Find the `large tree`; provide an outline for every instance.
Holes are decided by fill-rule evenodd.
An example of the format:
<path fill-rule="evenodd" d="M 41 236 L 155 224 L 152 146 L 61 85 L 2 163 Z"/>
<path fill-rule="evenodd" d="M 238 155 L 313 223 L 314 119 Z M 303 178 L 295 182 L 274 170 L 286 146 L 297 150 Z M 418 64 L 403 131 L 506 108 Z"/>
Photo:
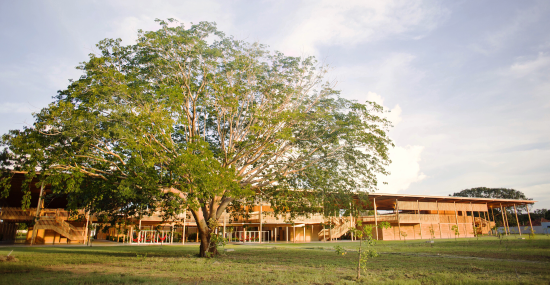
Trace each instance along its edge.
<path fill-rule="evenodd" d="M 12 131 L 3 137 L 9 159 L 19 169 L 28 171 L 30 176 L 40 175 L 59 192 L 68 193 L 70 208 L 84 207 L 96 213 L 106 213 L 112 216 L 143 214 L 145 210 L 162 209 L 168 216 L 189 209 L 197 222 L 201 238 L 200 255 L 216 254 L 216 248 L 209 245 L 215 225 L 209 221 L 218 219 L 228 208 L 241 209 L 245 203 L 260 200 L 270 202 L 277 213 L 289 212 L 295 215 L 321 211 L 330 199 L 341 199 L 342 194 L 373 191 L 377 186 L 376 173 L 385 174 L 388 163 L 388 149 L 392 144 L 386 133 L 390 123 L 381 116 L 382 107 L 371 102 L 363 104 L 341 98 L 331 82 L 326 81 L 326 67 L 317 63 L 313 57 L 290 57 L 278 52 L 271 52 L 264 45 L 236 40 L 218 31 L 213 23 L 202 22 L 187 29 L 171 20 L 159 21 L 161 28 L 157 31 L 139 32 L 136 44 L 123 46 L 120 40 L 105 39 L 98 44 L 99 54 L 91 54 L 90 59 L 79 66 L 84 75 L 56 95 L 54 102 L 37 114 L 32 127 Z"/>

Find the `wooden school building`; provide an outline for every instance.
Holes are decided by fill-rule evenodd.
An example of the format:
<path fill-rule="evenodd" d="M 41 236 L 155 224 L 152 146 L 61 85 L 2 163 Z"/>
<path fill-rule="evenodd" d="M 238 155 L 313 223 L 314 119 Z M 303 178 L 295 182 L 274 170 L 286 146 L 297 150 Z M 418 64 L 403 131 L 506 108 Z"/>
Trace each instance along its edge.
<path fill-rule="evenodd" d="M 370 193 L 369 198 L 368 209 L 363 209 L 358 217 L 311 215 L 307 217 L 299 217 L 289 224 L 288 217 L 280 215 L 276 217 L 268 204 L 259 204 L 251 208 L 248 217 L 231 217 L 228 212 L 220 217 L 218 232 L 233 242 L 304 242 L 337 240 L 349 235 L 350 228 L 356 226 L 359 219 L 364 224 L 376 224 L 387 221 L 392 227 L 385 229 L 378 229 L 374 234 L 375 238 L 381 240 L 426 239 L 440 239 L 472 237 L 476 234 L 489 234 L 495 225 L 494 209 L 511 209 L 517 222 L 517 207 L 521 205 L 531 206 L 535 201 L 527 200 L 472 198 L 459 197 Z M 42 197 L 51 192 L 47 185 L 41 188 L 31 187 L 31 209 L 21 210 L 21 185 L 24 174 L 16 174 L 12 180 L 12 190 L 9 197 L 0 200 L 0 243 L 9 243 L 14 241 L 16 231 L 20 223 L 32 224 L 36 220 L 33 226 L 29 228 L 25 242 L 31 244 L 85 243 L 92 237 L 97 240 L 112 240 L 133 244 L 182 243 L 199 241 L 195 222 L 190 212 L 177 216 L 171 221 L 163 221 L 159 212 L 149 216 L 127 218 L 123 224 L 108 228 L 107 232 L 93 230 L 94 226 L 99 226 L 95 217 L 82 211 L 79 218 L 70 216 L 64 208 L 66 201 L 60 198 L 46 203 Z M 500 223 L 504 225 L 506 234 L 511 233 L 506 210 Z"/>

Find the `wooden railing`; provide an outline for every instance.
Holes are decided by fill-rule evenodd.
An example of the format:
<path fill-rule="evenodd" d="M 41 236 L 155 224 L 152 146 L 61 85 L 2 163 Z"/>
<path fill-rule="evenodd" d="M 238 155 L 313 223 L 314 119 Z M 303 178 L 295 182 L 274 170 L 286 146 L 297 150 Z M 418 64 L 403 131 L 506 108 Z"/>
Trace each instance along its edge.
<path fill-rule="evenodd" d="M 11 207 L 2 207 L 0 210 L 0 218 L 4 220 L 8 219 L 19 220 L 31 220 L 35 217 L 36 213 L 36 209 L 32 209 L 22 210 L 21 208 Z"/>
<path fill-rule="evenodd" d="M 397 222 L 397 214 L 388 214 L 384 215 L 377 215 L 376 220 L 379 222 Z M 363 216 L 358 218 L 365 222 L 370 222 L 374 223 L 375 221 L 375 216 Z"/>
<path fill-rule="evenodd" d="M 345 217 L 341 218 L 335 217 L 330 217 L 329 222 L 335 227 L 331 229 L 325 229 L 321 230 L 318 234 L 319 240 L 323 240 L 331 238 L 338 238 L 340 237 L 349 231 L 350 227 L 350 222 L 349 218 Z"/>

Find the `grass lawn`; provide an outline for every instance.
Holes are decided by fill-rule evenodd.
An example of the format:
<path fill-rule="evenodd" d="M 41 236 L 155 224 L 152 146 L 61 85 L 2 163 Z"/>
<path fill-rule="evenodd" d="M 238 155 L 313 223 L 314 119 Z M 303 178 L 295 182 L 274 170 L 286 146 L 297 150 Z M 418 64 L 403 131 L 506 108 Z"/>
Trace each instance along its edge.
<path fill-rule="evenodd" d="M 0 247 L 0 255 L 6 256 L 11 250 L 19 262 L 0 262 L 0 284 L 132 284 L 136 283 L 155 284 L 290 284 L 443 284 L 485 284 L 489 283 L 508 284 L 550 284 L 550 238 L 541 235 L 532 240 L 519 240 L 515 236 L 500 240 L 494 237 L 485 237 L 478 239 L 436 240 L 433 246 L 423 241 L 379 241 L 375 247 L 381 253 L 379 257 L 369 260 L 369 270 L 358 283 L 355 278 L 358 242 L 292 243 L 253 245 L 226 245 L 235 250 L 213 259 L 197 258 L 198 245 L 172 246 L 133 246 L 53 247 L 49 246 L 37 247 Z M 333 249 L 337 244 L 351 251 L 344 256 L 338 256 Z"/>

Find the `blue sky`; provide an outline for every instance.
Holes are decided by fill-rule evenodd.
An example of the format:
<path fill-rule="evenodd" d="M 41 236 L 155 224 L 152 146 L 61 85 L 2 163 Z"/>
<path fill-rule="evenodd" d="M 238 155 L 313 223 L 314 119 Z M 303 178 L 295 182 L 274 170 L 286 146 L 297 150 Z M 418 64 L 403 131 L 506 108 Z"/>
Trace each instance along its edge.
<path fill-rule="evenodd" d="M 392 111 L 388 116 L 396 125 L 390 133 L 396 145 L 392 152 L 391 176 L 383 178 L 390 183 L 378 192 L 443 195 L 478 186 L 514 188 L 539 201 L 534 208 L 550 208 L 550 31 L 550 1 L 231 1 L 204 1 L 0 1 L 0 87 L 0 133 L 32 124 L 32 114 L 50 103 L 57 90 L 67 87 L 68 79 L 76 79 L 81 75 L 74 67 L 87 59 L 87 55 L 96 51 L 95 44 L 103 38 L 122 38 L 124 43 L 133 43 L 138 29 L 151 30 L 157 28 L 154 18 L 175 18 L 183 22 L 215 21 L 221 30 L 240 39 L 260 42 L 290 55 L 312 55 L 331 66 L 331 79 L 335 80 L 344 97 L 361 101 L 374 100 Z"/>

